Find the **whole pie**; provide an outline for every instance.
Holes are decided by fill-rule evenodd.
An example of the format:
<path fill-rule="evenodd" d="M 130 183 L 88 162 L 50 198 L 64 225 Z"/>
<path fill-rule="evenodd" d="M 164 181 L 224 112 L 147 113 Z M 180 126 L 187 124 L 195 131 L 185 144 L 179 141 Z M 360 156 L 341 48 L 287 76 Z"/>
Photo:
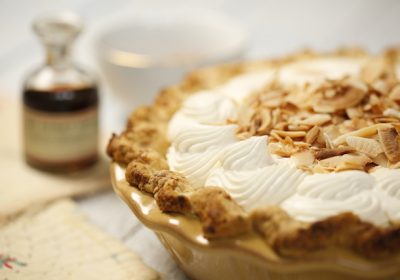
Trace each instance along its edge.
<path fill-rule="evenodd" d="M 256 231 L 279 255 L 294 257 L 333 247 L 345 248 L 367 258 L 382 258 L 398 254 L 400 250 L 400 70 L 400 51 L 390 49 L 379 55 L 372 55 L 360 50 L 341 50 L 327 55 L 304 52 L 280 59 L 219 66 L 200 70 L 191 74 L 179 85 L 162 90 L 152 106 L 138 108 L 131 116 L 125 131 L 112 137 L 108 146 L 108 153 L 113 160 L 126 166 L 126 180 L 134 187 L 153 195 L 161 210 L 197 216 L 203 227 L 204 236 L 208 238 L 225 238 Z"/>

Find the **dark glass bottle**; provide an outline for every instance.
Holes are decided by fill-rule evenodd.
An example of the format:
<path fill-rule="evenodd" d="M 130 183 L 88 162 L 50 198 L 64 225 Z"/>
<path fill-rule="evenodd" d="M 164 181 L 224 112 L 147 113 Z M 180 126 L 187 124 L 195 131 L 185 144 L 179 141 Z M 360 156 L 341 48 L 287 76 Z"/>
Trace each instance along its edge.
<path fill-rule="evenodd" d="M 74 64 L 70 58 L 70 51 L 72 43 L 82 29 L 82 23 L 79 17 L 71 13 L 61 13 L 43 16 L 34 21 L 33 28 L 45 47 L 46 51 L 46 63 L 31 73 L 26 80 L 23 89 L 23 138 L 25 158 L 28 164 L 37 168 L 49 171 L 64 172 L 79 170 L 95 163 L 98 157 L 98 95 L 96 82 L 90 74 Z"/>

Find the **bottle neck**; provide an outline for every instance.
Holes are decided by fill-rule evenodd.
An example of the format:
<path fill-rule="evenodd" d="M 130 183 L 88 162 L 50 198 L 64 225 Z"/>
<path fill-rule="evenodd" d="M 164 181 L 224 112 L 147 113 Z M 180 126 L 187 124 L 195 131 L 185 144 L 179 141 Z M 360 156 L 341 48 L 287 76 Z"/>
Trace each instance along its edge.
<path fill-rule="evenodd" d="M 53 67 L 60 68 L 65 68 L 70 66 L 71 64 L 70 51 L 70 46 L 68 45 L 52 45 L 48 44 L 50 45 L 46 45 L 46 64 Z"/>

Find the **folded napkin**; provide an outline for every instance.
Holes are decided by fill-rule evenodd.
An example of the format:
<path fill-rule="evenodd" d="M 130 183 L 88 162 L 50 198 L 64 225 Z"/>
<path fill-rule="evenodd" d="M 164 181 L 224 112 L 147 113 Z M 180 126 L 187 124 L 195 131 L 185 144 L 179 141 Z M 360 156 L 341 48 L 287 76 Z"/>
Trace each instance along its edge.
<path fill-rule="evenodd" d="M 158 279 L 158 274 L 150 268 L 143 264 L 141 260 L 116 240 L 101 231 L 87 222 L 86 218 L 79 212 L 75 204 L 71 200 L 63 199 L 46 206 L 36 207 L 25 212 L 16 219 L 0 228 L 0 279 L 12 280 L 16 279 L 47 280 L 81 279 L 90 280 L 110 280 Z"/>
<path fill-rule="evenodd" d="M 104 155 L 98 163 L 93 167 L 85 171 L 70 175 L 58 175 L 39 171 L 30 167 L 25 163 L 22 155 L 21 142 L 21 113 L 18 104 L 0 99 L 0 179 L 0 225 L 3 224 L 12 217 L 27 208 L 38 204 L 45 203 L 58 198 L 83 195 L 104 189 L 111 186 L 108 173 L 108 162 Z"/>

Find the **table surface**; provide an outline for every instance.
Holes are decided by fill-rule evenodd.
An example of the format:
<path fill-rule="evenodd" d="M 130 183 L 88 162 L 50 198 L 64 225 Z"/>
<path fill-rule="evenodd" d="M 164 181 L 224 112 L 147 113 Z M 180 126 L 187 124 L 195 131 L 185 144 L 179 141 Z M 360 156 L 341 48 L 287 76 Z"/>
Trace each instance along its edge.
<path fill-rule="evenodd" d="M 342 45 L 361 46 L 375 52 L 386 46 L 396 44 L 400 38 L 398 31 L 400 20 L 397 13 L 400 7 L 400 1 L 360 0 L 345 1 L 313 0 L 290 1 L 234 0 L 207 0 L 201 1 L 189 0 L 154 0 L 138 1 L 116 0 L 111 1 L 101 0 L 61 0 L 57 1 L 45 0 L 39 1 L 1 0 L 0 8 L 0 97 L 18 100 L 24 76 L 33 65 L 38 65 L 43 58 L 41 47 L 30 30 L 30 23 L 36 14 L 50 10 L 74 10 L 85 18 L 87 25 L 86 31 L 75 50 L 77 60 L 97 71 L 96 61 L 93 56 L 93 46 L 90 40 L 93 27 L 119 13 L 130 9 L 145 13 L 185 6 L 199 10 L 209 9 L 219 11 L 233 17 L 248 30 L 250 41 L 245 57 L 254 58 L 285 54 L 303 47 L 311 47 L 318 50 L 328 50 Z M 143 258 L 144 262 L 160 272 L 164 279 L 187 279 L 179 269 L 151 231 L 142 226 L 125 205 L 112 192 L 108 191 L 88 198 L 76 200 L 80 207 L 95 224 L 121 241 Z M 102 127 L 104 134 L 118 127 L 122 127 L 124 123 L 114 117 L 117 103 L 106 83 L 102 81 Z"/>

